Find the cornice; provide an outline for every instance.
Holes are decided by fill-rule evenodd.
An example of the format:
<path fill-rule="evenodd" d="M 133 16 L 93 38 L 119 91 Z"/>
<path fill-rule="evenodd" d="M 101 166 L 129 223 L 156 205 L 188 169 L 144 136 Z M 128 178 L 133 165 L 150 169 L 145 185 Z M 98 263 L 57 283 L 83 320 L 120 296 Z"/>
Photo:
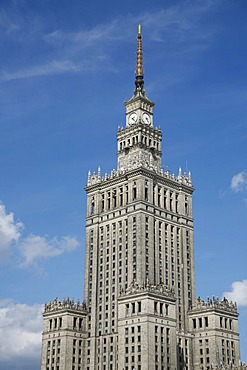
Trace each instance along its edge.
<path fill-rule="evenodd" d="M 138 176 L 145 176 L 151 179 L 155 182 L 165 185 L 174 189 L 175 190 L 179 191 L 183 190 L 191 195 L 195 189 L 191 186 L 185 184 L 181 182 L 176 178 L 172 178 L 172 176 L 168 177 L 164 173 L 160 174 L 143 166 L 141 166 L 121 173 L 115 173 L 111 175 L 105 179 L 101 179 L 97 182 L 96 182 L 91 185 L 86 185 L 85 190 L 87 193 L 109 187 L 110 186 L 118 184 Z"/>

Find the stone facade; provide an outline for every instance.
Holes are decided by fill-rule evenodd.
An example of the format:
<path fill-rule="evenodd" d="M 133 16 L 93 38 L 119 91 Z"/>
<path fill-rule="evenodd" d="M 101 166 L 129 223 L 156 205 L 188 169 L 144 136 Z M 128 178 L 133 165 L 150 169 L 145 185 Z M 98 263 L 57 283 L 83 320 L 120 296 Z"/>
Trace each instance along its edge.
<path fill-rule="evenodd" d="M 221 300 L 213 297 L 211 300 L 209 297 L 205 303 L 201 298 L 198 298 L 193 307 L 189 312 L 189 318 L 190 330 L 193 335 L 193 349 L 194 357 L 193 359 L 195 368 L 198 369 L 206 368 L 209 366 L 223 365 L 231 366 L 238 365 L 240 361 L 238 323 L 238 315 L 236 305 L 226 299 Z"/>
<path fill-rule="evenodd" d="M 66 299 L 62 303 L 56 298 L 52 303 L 50 302 L 45 305 L 43 317 L 44 317 L 44 326 L 42 338 L 42 346 L 41 369 L 44 370 L 76 370 L 79 368 L 84 369 L 85 351 L 86 327 L 86 320 L 87 314 L 85 304 L 80 304 L 79 300 L 75 305 L 73 300 Z"/>
<path fill-rule="evenodd" d="M 150 369 L 150 363 L 155 364 L 161 368 L 167 369 L 168 368 L 172 369 L 176 368 L 176 311 L 175 306 L 176 300 L 173 292 L 169 290 L 163 285 L 153 286 L 147 282 L 141 286 L 133 283 L 125 292 L 120 292 L 118 300 L 118 335 L 119 339 L 118 344 L 119 348 L 118 353 L 118 369 L 125 369 L 127 364 L 131 368 L 146 370 Z"/>
<path fill-rule="evenodd" d="M 144 88 L 142 61 L 142 40 L 139 28 L 137 39 L 137 63 L 134 96 L 125 103 L 126 111 L 126 127 L 119 127 L 117 134 L 118 156 L 117 169 L 108 174 L 102 175 L 100 169 L 95 173 L 89 173 L 86 188 L 87 198 L 86 243 L 84 290 L 85 304 L 79 305 L 66 301 L 62 303 L 56 300 L 45 308 L 42 359 L 42 370 L 191 370 L 225 368 L 239 365 L 239 339 L 237 322 L 238 316 L 235 305 L 225 300 L 221 302 L 214 299 L 204 302 L 195 296 L 194 237 L 192 206 L 192 195 L 194 190 L 190 172 L 183 173 L 181 167 L 176 175 L 162 169 L 161 154 L 162 131 L 154 126 L 153 103 L 147 98 Z M 48 355 L 49 347 L 54 343 L 55 349 L 53 356 Z M 59 340 L 60 356 L 57 351 Z"/>

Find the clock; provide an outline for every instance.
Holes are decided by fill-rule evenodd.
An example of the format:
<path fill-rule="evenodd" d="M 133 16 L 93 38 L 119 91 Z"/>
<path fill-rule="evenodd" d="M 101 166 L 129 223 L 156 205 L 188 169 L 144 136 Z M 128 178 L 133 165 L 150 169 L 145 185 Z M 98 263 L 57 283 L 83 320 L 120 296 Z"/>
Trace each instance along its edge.
<path fill-rule="evenodd" d="M 137 123 L 137 114 L 138 113 L 134 112 L 130 114 L 129 118 L 129 122 L 130 124 L 134 124 Z"/>
<path fill-rule="evenodd" d="M 150 124 L 151 122 L 151 121 L 150 117 L 148 113 L 143 113 L 142 118 L 143 122 L 146 124 Z"/>

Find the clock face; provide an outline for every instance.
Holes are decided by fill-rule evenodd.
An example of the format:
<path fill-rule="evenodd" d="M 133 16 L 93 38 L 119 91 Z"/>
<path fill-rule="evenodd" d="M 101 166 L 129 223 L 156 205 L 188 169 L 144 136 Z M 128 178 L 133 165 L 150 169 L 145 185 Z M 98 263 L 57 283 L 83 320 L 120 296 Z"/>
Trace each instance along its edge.
<path fill-rule="evenodd" d="M 149 114 L 147 113 L 143 113 L 142 118 L 144 123 L 146 124 L 150 124 L 151 120 Z"/>
<path fill-rule="evenodd" d="M 134 112 L 130 114 L 129 119 L 129 123 L 132 124 L 136 123 L 137 121 L 137 114 L 138 113 Z"/>

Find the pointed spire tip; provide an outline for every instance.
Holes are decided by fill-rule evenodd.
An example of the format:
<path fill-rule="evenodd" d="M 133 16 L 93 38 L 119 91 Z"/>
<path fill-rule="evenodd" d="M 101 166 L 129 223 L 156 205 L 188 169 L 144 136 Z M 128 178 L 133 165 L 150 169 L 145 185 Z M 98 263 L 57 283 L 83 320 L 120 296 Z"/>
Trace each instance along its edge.
<path fill-rule="evenodd" d="M 142 49 L 142 41 L 141 30 L 141 26 L 139 23 L 138 27 L 137 42 L 137 59 L 136 74 L 135 72 L 136 77 L 135 81 L 136 89 L 140 88 L 142 91 L 144 84 L 143 76 L 144 77 L 143 71 L 143 67 L 142 54 L 143 56 Z"/>

